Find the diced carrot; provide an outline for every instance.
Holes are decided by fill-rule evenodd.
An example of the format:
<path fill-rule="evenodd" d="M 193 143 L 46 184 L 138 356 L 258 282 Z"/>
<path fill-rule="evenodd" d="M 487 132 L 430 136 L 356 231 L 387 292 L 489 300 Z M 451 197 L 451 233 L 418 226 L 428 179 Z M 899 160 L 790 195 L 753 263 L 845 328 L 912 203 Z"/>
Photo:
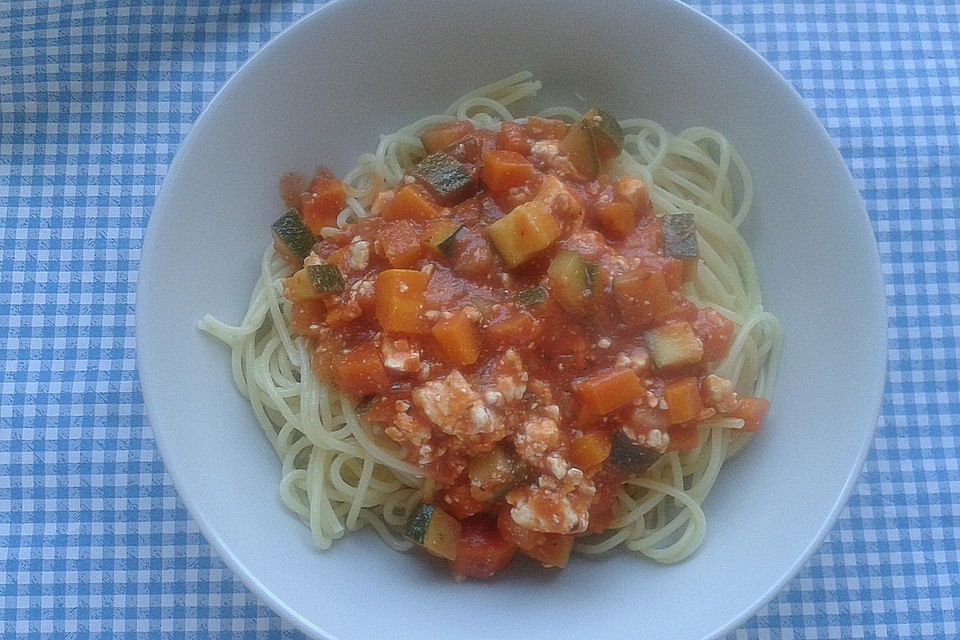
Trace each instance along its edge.
<path fill-rule="evenodd" d="M 626 237 L 634 230 L 636 217 L 634 208 L 631 204 L 624 202 L 612 202 L 601 204 L 597 210 L 597 218 L 605 234 L 614 239 L 621 239 Z"/>
<path fill-rule="evenodd" d="M 666 385 L 663 392 L 664 401 L 667 403 L 666 416 L 669 424 L 677 424 L 696 419 L 702 408 L 698 381 L 696 377 L 685 377 L 673 381 Z"/>
<path fill-rule="evenodd" d="M 708 362 L 713 362 L 723 359 L 728 353 L 733 341 L 734 326 L 732 322 L 711 308 L 703 308 L 698 311 L 698 315 L 692 326 L 697 336 L 703 344 L 704 353 L 703 359 Z"/>
<path fill-rule="evenodd" d="M 339 214 L 346 206 L 344 189 L 342 183 L 330 174 L 321 172 L 310 186 L 308 194 L 302 199 L 299 210 L 304 223 L 315 235 L 319 235 L 321 229 L 325 227 L 336 227 L 336 221 Z"/>
<path fill-rule="evenodd" d="M 480 178 L 486 188 L 494 192 L 504 192 L 510 189 L 528 184 L 536 176 L 536 170 L 526 158 L 515 151 L 497 150 L 484 152 Z"/>
<path fill-rule="evenodd" d="M 611 449 L 611 442 L 607 434 L 601 431 L 592 431 L 572 441 L 569 457 L 572 465 L 582 470 L 588 470 L 601 463 L 609 457 Z"/>
<path fill-rule="evenodd" d="M 412 266 L 424 255 L 420 237 L 422 232 L 417 225 L 407 220 L 399 220 L 386 224 L 380 229 L 377 238 L 384 256 L 394 268 L 407 268 Z"/>
<path fill-rule="evenodd" d="M 343 341 L 339 336 L 332 332 L 322 332 L 314 337 L 315 346 L 311 359 L 311 367 L 313 371 L 321 381 L 328 383 L 333 383 L 332 369 L 331 366 L 334 357 L 338 356 L 343 351 Z"/>
<path fill-rule="evenodd" d="M 476 516 L 463 521 L 456 557 L 451 563 L 451 568 L 455 574 L 477 578 L 489 578 L 511 563 L 516 547 L 501 536 L 497 528 L 495 520 L 488 516 Z"/>
<path fill-rule="evenodd" d="M 428 154 L 444 150 L 465 136 L 475 131 L 474 125 L 468 121 L 450 123 L 441 125 L 422 134 L 419 138 Z"/>
<path fill-rule="evenodd" d="M 671 426 L 667 432 L 669 438 L 668 451 L 675 451 L 679 453 L 687 453 L 696 449 L 700 441 L 699 430 L 695 424 L 680 424 Z"/>
<path fill-rule="evenodd" d="M 326 324 L 332 328 L 340 328 L 352 322 L 361 316 L 363 312 L 357 301 L 349 300 L 345 302 L 335 299 L 333 300 L 327 299 L 327 309 Z"/>
<path fill-rule="evenodd" d="M 743 419 L 745 424 L 742 430 L 746 432 L 755 432 L 759 430 L 768 411 L 769 407 L 768 401 L 762 398 L 742 396 L 736 409 L 728 415 L 730 417 Z"/>
<path fill-rule="evenodd" d="M 386 220 L 393 220 L 404 219 L 420 221 L 433 219 L 440 216 L 440 209 L 421 188 L 415 185 L 409 184 L 399 189 L 385 206 L 381 216 Z"/>
<path fill-rule="evenodd" d="M 479 346 L 476 329 L 473 323 L 461 310 L 448 319 L 441 320 L 430 330 L 451 364 L 458 365 L 470 365 L 475 363 L 479 355 Z"/>
<path fill-rule="evenodd" d="M 616 368 L 599 372 L 581 382 L 577 390 L 581 399 L 600 415 L 605 415 L 619 408 L 632 402 L 642 396 L 644 392 L 644 388 L 635 372 L 627 368 Z"/>
<path fill-rule="evenodd" d="M 614 201 L 597 205 L 596 216 L 603 232 L 609 237 L 615 239 L 625 238 L 635 231 L 637 217 L 634 207 L 629 203 L 621 201 Z"/>
<path fill-rule="evenodd" d="M 334 356 L 331 361 L 332 376 L 340 391 L 355 399 L 360 399 L 370 395 L 379 393 L 389 388 L 390 382 L 378 351 L 374 345 L 368 343 L 360 346 L 347 353 Z"/>
<path fill-rule="evenodd" d="M 305 336 L 313 336 L 318 334 L 323 327 L 326 315 L 326 306 L 322 300 L 316 299 L 314 300 L 302 300 L 293 304 L 291 315 L 291 329 L 295 334 Z"/>
<path fill-rule="evenodd" d="M 517 345 L 535 340 L 543 330 L 543 323 L 526 312 L 519 312 L 493 322 L 487 326 L 485 335 L 493 342 L 499 345 Z"/>
<path fill-rule="evenodd" d="M 525 156 L 530 153 L 531 145 L 521 124 L 514 122 L 504 122 L 501 126 L 497 139 L 497 147 L 502 150 L 515 152 Z"/>
<path fill-rule="evenodd" d="M 524 128 L 526 132 L 531 138 L 538 140 L 550 139 L 553 140 L 560 140 L 565 137 L 569 130 L 569 125 L 561 120 L 550 118 L 544 118 L 532 116 L 527 119 Z"/>
<path fill-rule="evenodd" d="M 614 280 L 614 291 L 621 317 L 630 324 L 636 326 L 647 326 L 659 323 L 666 319 L 677 308 L 677 301 L 667 286 L 662 271 L 638 271 L 620 277 Z"/>
<path fill-rule="evenodd" d="M 603 418 L 586 403 L 579 403 L 578 406 L 575 421 L 578 428 L 585 430 L 595 429 L 601 426 Z"/>
<path fill-rule="evenodd" d="M 524 551 L 528 556 L 539 562 L 546 567 L 551 567 L 564 568 L 567 564 L 569 560 L 575 540 L 575 536 L 571 535 L 555 534 L 545 534 L 543 543 L 539 546 Z"/>
<path fill-rule="evenodd" d="M 375 283 L 375 316 L 385 331 L 415 334 L 427 333 L 429 325 L 424 318 L 425 294 L 430 276 L 419 271 L 399 269 L 391 269 L 380 272 Z"/>
<path fill-rule="evenodd" d="M 461 482 L 446 490 L 442 499 L 443 509 L 459 520 L 463 520 L 479 513 L 485 509 L 486 504 L 475 499 L 471 494 L 470 486 L 469 482 Z"/>

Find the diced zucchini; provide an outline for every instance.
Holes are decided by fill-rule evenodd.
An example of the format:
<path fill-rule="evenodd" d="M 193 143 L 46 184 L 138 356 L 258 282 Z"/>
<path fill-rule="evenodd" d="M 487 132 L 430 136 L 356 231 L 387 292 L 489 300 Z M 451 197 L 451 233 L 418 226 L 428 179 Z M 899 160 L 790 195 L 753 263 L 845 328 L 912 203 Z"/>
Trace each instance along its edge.
<path fill-rule="evenodd" d="M 547 300 L 547 290 L 542 286 L 535 286 L 518 292 L 515 298 L 517 304 L 527 307 L 541 305 Z"/>
<path fill-rule="evenodd" d="M 559 148 L 568 158 L 579 175 L 583 178 L 589 180 L 596 178 L 599 173 L 599 161 L 595 143 L 591 128 L 583 119 L 572 125 L 567 134 L 559 144 Z"/>
<path fill-rule="evenodd" d="M 646 342 L 657 370 L 696 364 L 702 361 L 703 355 L 703 345 L 688 322 L 677 322 L 662 326 L 647 332 L 645 336 Z"/>
<path fill-rule="evenodd" d="M 560 227 L 555 217 L 543 203 L 534 201 L 517 206 L 511 213 L 492 224 L 488 229 L 488 236 L 509 268 L 518 267 L 551 245 L 559 235 Z"/>
<path fill-rule="evenodd" d="M 551 262 L 547 271 L 550 288 L 560 303 L 569 310 L 577 311 L 582 310 L 589 292 L 591 277 L 588 273 L 587 264 L 578 253 L 563 250 L 557 253 Z M 596 270 L 592 270 L 592 279 L 596 280 Z"/>
<path fill-rule="evenodd" d="M 342 291 L 344 287 L 344 282 L 338 266 L 329 264 L 322 265 L 312 265 L 299 270 L 284 281 L 284 296 L 293 302 L 321 298 L 324 294 Z"/>
<path fill-rule="evenodd" d="M 497 498 L 515 485 L 517 481 L 518 471 L 518 464 L 508 455 L 504 449 L 498 446 L 485 455 L 471 460 L 467 470 L 471 486 L 471 494 L 474 499 L 484 502 Z"/>
<path fill-rule="evenodd" d="M 662 455 L 654 449 L 638 443 L 621 431 L 618 431 L 612 440 L 609 459 L 612 465 L 621 472 L 633 474 L 638 474 L 647 470 Z"/>
<path fill-rule="evenodd" d="M 666 215 L 661 218 L 664 238 L 665 250 L 667 255 L 683 260 L 695 259 L 699 257 L 699 251 L 693 214 L 678 214 Z"/>
<path fill-rule="evenodd" d="M 309 254 L 316 241 L 315 236 L 306 226 L 296 209 L 291 209 L 272 224 L 271 229 L 278 250 L 290 259 L 302 262 Z"/>
<path fill-rule="evenodd" d="M 587 122 L 593 136 L 599 158 L 603 160 L 613 158 L 619 155 L 622 149 L 624 134 L 616 118 L 600 108 L 594 108 L 586 114 L 583 119 Z"/>
<path fill-rule="evenodd" d="M 592 291 L 595 288 L 599 274 L 599 267 L 596 263 L 590 262 L 584 262 L 584 270 L 587 289 Z"/>
<path fill-rule="evenodd" d="M 450 220 L 445 220 L 436 223 L 432 229 L 428 228 L 425 243 L 432 251 L 447 258 L 451 257 L 454 247 L 457 233 L 464 227 L 460 223 Z"/>
<path fill-rule="evenodd" d="M 321 293 L 332 293 L 344 290 L 345 283 L 339 268 L 335 265 L 331 264 L 322 264 L 320 265 L 309 265 L 306 269 L 310 282 L 315 290 Z"/>
<path fill-rule="evenodd" d="M 461 531 L 461 524 L 452 516 L 432 505 L 420 503 L 417 507 L 408 521 L 405 532 L 407 537 L 424 547 L 430 554 L 450 560 L 455 560 Z"/>
<path fill-rule="evenodd" d="M 439 152 L 427 156 L 414 167 L 411 172 L 423 185 L 427 187 L 438 200 L 446 204 L 454 204 L 462 200 L 470 194 L 476 186 L 476 176 L 469 171 L 465 165 L 446 153 Z"/>

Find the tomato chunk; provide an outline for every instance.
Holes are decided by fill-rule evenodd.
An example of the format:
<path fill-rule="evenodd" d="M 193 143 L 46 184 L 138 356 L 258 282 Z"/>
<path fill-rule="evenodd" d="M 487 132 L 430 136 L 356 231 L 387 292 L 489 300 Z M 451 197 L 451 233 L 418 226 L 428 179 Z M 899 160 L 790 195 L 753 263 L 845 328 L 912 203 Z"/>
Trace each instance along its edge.
<path fill-rule="evenodd" d="M 743 419 L 745 423 L 743 429 L 746 432 L 755 432 L 759 430 L 769 408 L 769 402 L 763 398 L 749 397 L 741 397 L 737 408 L 729 414 L 730 417 Z"/>
<path fill-rule="evenodd" d="M 356 400 L 385 391 L 390 385 L 390 381 L 386 373 L 380 354 L 372 344 L 364 344 L 344 354 L 334 356 L 331 363 L 331 367 L 333 378 L 340 390 Z"/>
<path fill-rule="evenodd" d="M 307 193 L 301 202 L 299 210 L 305 225 L 317 236 L 323 227 L 336 227 L 336 220 L 341 211 L 346 207 L 345 198 L 345 193 L 342 183 L 327 171 L 321 171 L 311 184 Z"/>
<path fill-rule="evenodd" d="M 513 557 L 516 547 L 501 536 L 493 518 L 488 516 L 476 516 L 463 521 L 456 557 L 451 563 L 451 568 L 455 574 L 482 579 L 491 577 L 508 565 Z"/>
<path fill-rule="evenodd" d="M 713 309 L 704 308 L 699 310 L 697 317 L 693 324 L 694 332 L 703 344 L 705 361 L 712 362 L 719 361 L 726 357 L 733 342 L 734 326 L 732 322 Z"/>

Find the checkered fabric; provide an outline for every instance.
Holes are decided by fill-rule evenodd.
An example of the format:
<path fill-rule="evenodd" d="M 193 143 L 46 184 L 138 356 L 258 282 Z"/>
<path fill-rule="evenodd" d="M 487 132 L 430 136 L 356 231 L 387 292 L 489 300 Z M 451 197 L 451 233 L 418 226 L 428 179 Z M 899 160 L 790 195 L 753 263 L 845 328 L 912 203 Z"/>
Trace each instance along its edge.
<path fill-rule="evenodd" d="M 239 0 L 152 1 L 134 7 L 122 0 L 0 2 L 0 580 L 0 633 L 5 637 L 302 637 L 254 597 L 212 552 L 178 499 L 146 426 L 135 366 L 134 337 L 135 281 L 148 214 L 179 142 L 215 91 L 249 56 L 318 3 Z M 817 113 L 847 159 L 865 199 L 879 244 L 889 301 L 889 383 L 875 445 L 853 497 L 823 546 L 782 592 L 732 636 L 738 638 L 958 637 L 960 593 L 960 474 L 958 470 L 960 278 L 957 238 L 960 185 L 960 10 L 955 0 L 865 1 L 693 0 L 692 4 L 736 33 L 781 71 Z"/>

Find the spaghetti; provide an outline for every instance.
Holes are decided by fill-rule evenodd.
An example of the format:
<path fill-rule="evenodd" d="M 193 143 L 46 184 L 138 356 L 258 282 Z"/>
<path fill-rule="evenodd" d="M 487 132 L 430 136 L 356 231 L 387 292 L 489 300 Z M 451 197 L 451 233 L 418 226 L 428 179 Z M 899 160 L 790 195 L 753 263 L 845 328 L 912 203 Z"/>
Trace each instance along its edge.
<path fill-rule="evenodd" d="M 199 326 L 231 347 L 232 376 L 239 391 L 248 399 L 260 425 L 282 462 L 280 493 L 286 506 L 308 524 L 315 544 L 324 550 L 347 532 L 370 526 L 395 550 L 406 550 L 414 544 L 400 533 L 423 498 L 434 493 L 421 468 L 405 459 L 399 446 L 368 421 L 358 416 L 352 402 L 333 386 L 317 379 L 310 365 L 312 349 L 309 339 L 290 334 L 291 305 L 283 296 L 283 281 L 294 272 L 272 247 L 266 251 L 246 315 L 238 326 L 229 326 L 208 315 Z M 750 210 L 752 195 L 750 176 L 739 154 L 719 132 L 694 127 L 675 135 L 649 119 L 623 120 L 623 152 L 605 167 L 611 177 L 633 177 L 648 185 L 654 210 L 658 214 L 692 214 L 701 257 L 696 277 L 682 292 L 699 306 L 712 308 L 736 327 L 730 351 L 712 372 L 735 382 L 738 393 L 767 399 L 772 392 L 781 339 L 777 318 L 763 310 L 759 283 L 750 252 L 738 230 Z M 716 415 L 700 423 L 698 445 L 687 452 L 667 451 L 641 475 L 627 479 L 616 491 L 610 523 L 604 533 L 578 539 L 575 551 L 597 555 L 621 545 L 657 561 L 672 564 L 692 554 L 705 538 L 706 522 L 701 505 L 711 489 L 725 459 L 737 452 L 752 435 L 741 431 L 745 421 Z M 382 138 L 374 154 L 364 154 L 344 179 L 346 205 L 336 220 L 338 227 L 371 217 L 377 195 L 401 185 L 405 175 L 424 153 L 420 135 L 440 125 L 467 121 L 480 130 L 496 130 L 514 117 L 509 108 L 518 101 L 536 94 L 541 84 L 524 71 L 464 95 L 440 115 L 429 116 Z M 575 122 L 582 116 L 572 109 L 554 108 L 539 115 Z M 319 235 L 334 237 L 337 228 L 326 228 Z"/>

